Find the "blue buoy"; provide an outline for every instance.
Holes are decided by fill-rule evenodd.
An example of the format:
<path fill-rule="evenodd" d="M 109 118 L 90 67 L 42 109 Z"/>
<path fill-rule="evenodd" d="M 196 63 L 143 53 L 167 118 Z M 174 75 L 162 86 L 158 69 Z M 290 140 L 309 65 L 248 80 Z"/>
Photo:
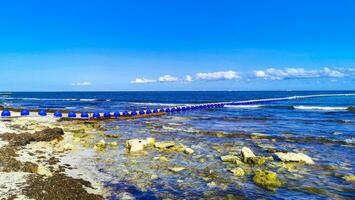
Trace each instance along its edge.
<path fill-rule="evenodd" d="M 29 110 L 22 110 L 20 114 L 22 115 L 20 116 L 29 116 L 30 113 Z"/>
<path fill-rule="evenodd" d="M 191 107 L 189 106 L 186 107 L 187 110 L 191 110 Z"/>
<path fill-rule="evenodd" d="M 41 116 L 47 116 L 47 114 L 45 110 L 39 110 L 38 115 Z"/>
<path fill-rule="evenodd" d="M 175 112 L 176 110 L 177 109 L 173 107 L 172 109 L 171 107 L 171 112 Z"/>
<path fill-rule="evenodd" d="M 166 108 L 165 110 L 166 112 L 170 112 L 170 108 Z"/>
<path fill-rule="evenodd" d="M 58 118 L 62 117 L 62 113 L 60 111 L 56 111 L 54 114 L 54 117 L 58 117 Z"/>
<path fill-rule="evenodd" d="M 181 109 L 182 111 L 186 111 L 186 107 L 182 107 Z"/>
<path fill-rule="evenodd" d="M 111 117 L 111 113 L 109 112 L 104 112 L 104 117 L 108 118 Z"/>
<path fill-rule="evenodd" d="M 149 109 L 147 109 L 146 112 L 146 114 L 151 114 L 151 110 Z"/>
<path fill-rule="evenodd" d="M 181 109 L 180 107 L 176 107 L 178 108 L 176 109 L 178 112 L 182 110 Z"/>
<path fill-rule="evenodd" d="M 11 112 L 8 110 L 3 110 L 1 114 L 2 117 L 10 117 L 11 116 Z"/>
<path fill-rule="evenodd" d="M 128 111 L 124 111 L 122 114 L 124 115 L 122 116 L 128 116 L 129 115 Z"/>
<path fill-rule="evenodd" d="M 132 111 L 131 114 L 133 116 L 137 115 L 137 112 L 136 111 Z"/>
<path fill-rule="evenodd" d="M 154 109 L 153 112 L 154 113 L 158 113 L 159 112 L 158 109 Z"/>
<path fill-rule="evenodd" d="M 139 113 L 140 115 L 144 115 L 146 113 L 142 110 L 140 110 Z"/>
<path fill-rule="evenodd" d="M 158 111 L 161 112 L 165 112 L 164 109 L 165 108 L 162 108 Z"/>
<path fill-rule="evenodd" d="M 94 112 L 93 114 L 93 118 L 97 119 L 101 117 L 100 113 L 98 112 Z"/>
<path fill-rule="evenodd" d="M 86 112 L 82 112 L 81 114 L 81 118 L 89 118 L 89 114 Z"/>
<path fill-rule="evenodd" d="M 68 118 L 76 118 L 76 113 L 72 111 L 68 112 Z"/>
<path fill-rule="evenodd" d="M 117 118 L 120 116 L 120 112 L 114 112 L 114 117 Z"/>

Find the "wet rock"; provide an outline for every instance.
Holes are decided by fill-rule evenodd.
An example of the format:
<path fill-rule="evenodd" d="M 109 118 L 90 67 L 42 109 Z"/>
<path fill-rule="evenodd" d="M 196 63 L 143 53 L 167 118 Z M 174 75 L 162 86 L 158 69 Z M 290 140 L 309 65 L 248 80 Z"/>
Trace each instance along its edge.
<path fill-rule="evenodd" d="M 251 149 L 247 147 L 243 147 L 241 151 L 241 154 L 244 162 L 247 163 L 247 160 L 250 158 L 256 157 L 255 156 Z"/>
<path fill-rule="evenodd" d="M 280 180 L 278 179 L 277 174 L 271 171 L 263 170 L 257 170 L 254 175 L 253 180 L 256 184 L 260 186 L 270 190 L 274 190 L 282 185 Z"/>
<path fill-rule="evenodd" d="M 217 185 L 216 183 L 212 181 L 213 182 L 211 182 L 206 185 L 210 188 L 214 188 L 218 186 Z"/>
<path fill-rule="evenodd" d="M 103 140 L 101 140 L 101 141 L 95 144 L 94 149 L 98 151 L 104 151 L 105 150 L 107 145 L 105 141 Z"/>
<path fill-rule="evenodd" d="M 233 163 L 238 165 L 243 164 L 243 163 L 240 158 L 239 156 L 233 155 L 224 155 L 226 156 L 221 156 L 221 160 L 224 162 L 228 162 Z"/>
<path fill-rule="evenodd" d="M 176 145 L 176 144 L 177 143 L 173 142 L 167 141 L 169 142 L 156 142 L 154 146 L 156 148 L 161 149 L 170 148 Z"/>
<path fill-rule="evenodd" d="M 355 182 L 355 176 L 353 175 L 347 175 L 342 178 L 345 180 L 351 182 Z"/>
<path fill-rule="evenodd" d="M 146 146 L 147 148 L 148 144 L 147 140 L 143 139 L 130 139 L 132 140 L 127 140 L 126 143 L 126 148 L 127 148 L 129 152 L 135 152 L 142 151 Z"/>
<path fill-rule="evenodd" d="M 107 144 L 112 147 L 117 147 L 118 145 L 118 143 L 116 142 L 111 142 Z"/>
<path fill-rule="evenodd" d="M 271 157 L 266 157 L 254 156 L 256 157 L 251 157 L 247 159 L 247 163 L 250 164 L 258 165 L 262 165 L 267 161 L 273 161 L 273 158 Z"/>
<path fill-rule="evenodd" d="M 245 174 L 244 170 L 242 168 L 238 167 L 239 168 L 235 168 L 230 171 L 236 176 L 244 176 Z"/>
<path fill-rule="evenodd" d="M 159 161 L 166 162 L 168 162 L 170 160 L 164 156 L 160 156 L 159 159 Z"/>
<path fill-rule="evenodd" d="M 176 173 L 182 171 L 186 169 L 185 167 L 169 167 L 168 169 L 171 171 Z"/>
<path fill-rule="evenodd" d="M 274 154 L 278 159 L 284 162 L 303 162 L 307 164 L 314 164 L 314 161 L 309 156 L 302 153 L 286 153 L 278 152 Z"/>
<path fill-rule="evenodd" d="M 184 153 L 189 154 L 193 154 L 194 152 L 194 150 L 188 147 L 184 149 Z"/>
<path fill-rule="evenodd" d="M 149 137 L 146 139 L 148 146 L 154 146 L 156 142 L 155 138 Z"/>

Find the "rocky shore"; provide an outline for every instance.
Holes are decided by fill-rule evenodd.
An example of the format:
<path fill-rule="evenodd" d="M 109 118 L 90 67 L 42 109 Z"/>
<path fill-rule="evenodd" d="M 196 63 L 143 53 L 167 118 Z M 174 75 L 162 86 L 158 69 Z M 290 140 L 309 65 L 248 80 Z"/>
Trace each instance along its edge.
<path fill-rule="evenodd" d="M 0 122 L 0 198 L 5 199 L 167 199 L 183 199 L 189 196 L 198 196 L 203 199 L 242 199 L 248 195 L 244 194 L 246 187 L 253 188 L 256 197 L 275 194 L 278 190 L 288 189 L 293 191 L 333 197 L 340 197 L 325 190 L 307 185 L 297 185 L 310 177 L 312 171 L 323 173 L 327 176 L 337 177 L 348 184 L 354 184 L 354 175 L 350 173 L 338 173 L 336 167 L 317 164 L 318 158 L 309 151 L 293 148 L 292 144 L 296 141 L 305 142 L 306 138 L 276 137 L 258 133 L 231 133 L 202 131 L 182 126 L 189 118 L 165 116 L 160 118 L 139 120 L 123 120 L 119 122 L 82 120 L 61 120 L 50 117 L 22 117 L 2 118 Z M 338 188 L 348 192 L 352 189 Z M 205 142 L 207 137 L 213 142 Z M 183 136 L 175 137 L 178 132 Z M 131 127 L 138 127 L 132 131 Z"/>

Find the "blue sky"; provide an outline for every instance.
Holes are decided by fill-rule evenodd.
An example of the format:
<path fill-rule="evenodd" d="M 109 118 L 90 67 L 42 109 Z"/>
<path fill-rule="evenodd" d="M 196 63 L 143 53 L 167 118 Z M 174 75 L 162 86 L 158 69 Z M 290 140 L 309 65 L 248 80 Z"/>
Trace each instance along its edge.
<path fill-rule="evenodd" d="M 225 1 L 132 1 L 105 0 L 95 1 L 67 1 L 14 0 L 0 3 L 0 91 L 116 90 L 312 90 L 355 89 L 355 1 L 351 0 L 324 1 L 280 0 L 241 1 L 237 0 Z"/>

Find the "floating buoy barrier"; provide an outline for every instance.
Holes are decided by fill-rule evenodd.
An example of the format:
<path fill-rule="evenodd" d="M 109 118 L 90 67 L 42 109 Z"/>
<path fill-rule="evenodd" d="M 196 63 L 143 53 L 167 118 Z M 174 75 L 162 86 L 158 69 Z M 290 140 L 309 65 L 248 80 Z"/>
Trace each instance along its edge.
<path fill-rule="evenodd" d="M 56 111 L 53 115 L 55 116 L 53 117 L 61 118 L 62 117 L 62 113 L 60 111 Z"/>
<path fill-rule="evenodd" d="M 86 112 L 82 112 L 81 114 L 81 118 L 89 118 L 89 114 Z"/>
<path fill-rule="evenodd" d="M 29 116 L 30 115 L 30 111 L 28 110 L 22 110 L 20 113 L 21 116 Z"/>
<path fill-rule="evenodd" d="M 44 110 L 39 110 L 38 113 L 39 116 L 47 116 L 47 112 Z"/>
<path fill-rule="evenodd" d="M 321 95 L 294 96 L 288 97 L 274 98 L 262 99 L 258 99 L 242 101 L 225 102 L 213 103 L 208 103 L 191 105 L 173 106 L 173 107 L 149 109 L 136 111 L 110 112 L 102 112 L 104 113 L 95 112 L 91 113 L 87 112 L 82 112 L 78 118 L 76 112 L 72 111 L 52 111 L 48 110 L 49 113 L 53 113 L 53 116 L 57 118 L 64 118 L 66 117 L 72 119 L 91 119 L 89 118 L 98 119 L 110 119 L 114 118 L 125 119 L 138 118 L 163 115 L 170 113 L 180 112 L 184 112 L 194 110 L 220 108 L 224 107 L 226 105 L 245 105 L 265 103 L 275 102 L 280 101 L 300 99 L 309 98 L 324 97 L 335 96 L 355 96 L 355 94 L 325 94 Z M 33 116 L 36 114 L 30 114 L 37 111 L 33 109 L 32 110 L 22 109 L 24 110 L 17 109 L 4 109 L 1 113 L 1 117 L 11 117 L 11 110 L 15 112 L 19 112 L 20 116 Z M 43 109 L 39 109 L 37 114 L 42 117 L 47 116 L 47 111 Z"/>
<path fill-rule="evenodd" d="M 76 113 L 71 111 L 69 112 L 68 113 L 68 118 L 76 118 Z"/>
<path fill-rule="evenodd" d="M 1 116 L 4 117 L 10 117 L 11 116 L 11 112 L 8 110 L 4 110 L 1 112 Z"/>

